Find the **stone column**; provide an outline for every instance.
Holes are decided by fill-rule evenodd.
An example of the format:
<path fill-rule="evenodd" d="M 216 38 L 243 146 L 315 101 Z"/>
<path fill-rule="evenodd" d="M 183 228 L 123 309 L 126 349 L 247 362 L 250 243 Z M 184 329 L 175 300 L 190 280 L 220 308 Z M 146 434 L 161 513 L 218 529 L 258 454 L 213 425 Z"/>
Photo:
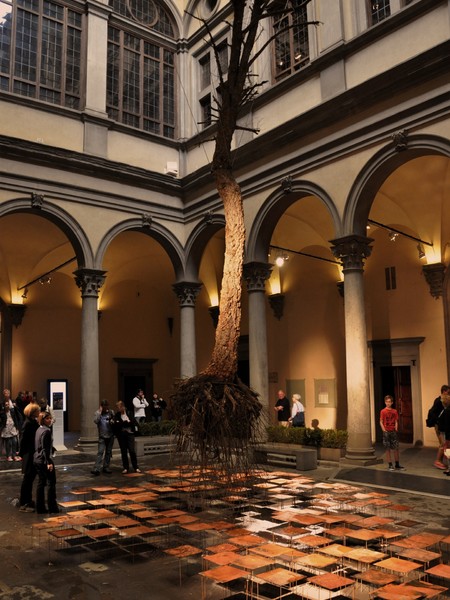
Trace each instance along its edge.
<path fill-rule="evenodd" d="M 348 418 L 347 416 L 348 441 L 345 461 L 360 464 L 372 464 L 377 461 L 372 444 L 371 429 L 371 415 L 369 389 L 368 351 L 365 312 L 363 277 L 364 261 L 371 253 L 370 245 L 373 240 L 364 236 L 352 235 L 331 241 L 333 254 L 342 261 L 344 277 L 345 331 Z"/>
<path fill-rule="evenodd" d="M 266 302 L 265 285 L 273 267 L 269 263 L 255 262 L 244 264 L 244 277 L 246 281 L 249 300 L 249 344 L 250 366 L 250 387 L 259 394 L 260 400 L 263 406 L 263 424 L 269 424 L 269 393 L 268 370 L 267 339 Z"/>
<path fill-rule="evenodd" d="M 188 282 L 178 282 L 172 286 L 179 301 L 180 307 L 180 375 L 181 379 L 192 377 L 197 374 L 196 353 L 195 314 L 195 304 L 196 298 L 202 286 L 202 283 Z"/>
<path fill-rule="evenodd" d="M 99 405 L 99 354 L 98 331 L 98 293 L 105 280 L 105 271 L 90 269 L 80 269 L 74 272 L 76 284 L 81 289 L 82 303 L 81 346 L 81 428 L 79 444 L 89 444 L 97 442 L 98 438 L 97 426 L 93 422 L 94 414 Z"/>

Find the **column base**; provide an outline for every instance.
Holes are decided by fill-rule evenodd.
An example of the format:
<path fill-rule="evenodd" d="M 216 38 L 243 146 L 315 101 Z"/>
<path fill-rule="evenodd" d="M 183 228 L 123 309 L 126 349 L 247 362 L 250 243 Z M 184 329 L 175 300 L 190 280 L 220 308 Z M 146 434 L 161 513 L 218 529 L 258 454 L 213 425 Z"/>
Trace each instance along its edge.
<path fill-rule="evenodd" d="M 82 452 L 92 452 L 92 451 L 97 449 L 98 445 L 98 437 L 80 437 L 76 446 L 75 449 Z"/>
<path fill-rule="evenodd" d="M 381 464 L 383 462 L 383 458 L 376 457 L 373 447 L 368 448 L 358 449 L 347 449 L 345 456 L 340 460 L 340 464 L 348 464 L 365 466 L 377 464 Z"/>

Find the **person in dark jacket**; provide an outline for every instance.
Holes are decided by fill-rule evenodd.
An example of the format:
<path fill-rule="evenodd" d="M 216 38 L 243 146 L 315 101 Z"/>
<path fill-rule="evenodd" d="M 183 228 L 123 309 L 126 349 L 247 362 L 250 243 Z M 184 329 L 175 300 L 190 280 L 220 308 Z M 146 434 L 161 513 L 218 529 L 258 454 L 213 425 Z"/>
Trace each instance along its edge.
<path fill-rule="evenodd" d="M 36 493 L 36 512 L 40 514 L 48 513 L 59 513 L 56 497 L 56 479 L 55 466 L 52 457 L 53 448 L 51 427 L 52 425 L 52 415 L 48 412 L 41 412 L 38 417 L 39 427 L 36 432 L 35 441 L 34 463 L 39 478 Z M 45 502 L 45 487 L 47 486 L 47 510 Z"/>
<path fill-rule="evenodd" d="M 98 428 L 99 439 L 98 444 L 98 450 L 95 464 L 91 473 L 96 476 L 100 475 L 100 471 L 103 463 L 103 472 L 109 474 L 113 473 L 109 467 L 112 455 L 112 451 L 114 443 L 114 434 L 113 430 L 114 418 L 115 416 L 113 411 L 109 409 L 109 404 L 107 400 L 102 400 L 99 407 L 94 416 L 94 422 Z"/>
<path fill-rule="evenodd" d="M 115 415 L 114 422 L 114 431 L 119 443 L 123 466 L 122 474 L 126 475 L 129 471 L 129 462 L 128 453 L 131 460 L 132 465 L 136 473 L 140 473 L 141 472 L 138 466 L 135 448 L 135 432 L 137 428 L 137 423 L 131 413 L 126 409 L 125 404 L 121 401 L 119 401 L 116 406 L 118 410 Z"/>
<path fill-rule="evenodd" d="M 39 426 L 37 420 L 40 413 L 40 406 L 36 403 L 30 403 L 25 406 L 24 411 L 25 420 L 22 429 L 20 441 L 19 454 L 22 458 L 22 471 L 23 477 L 20 491 L 19 506 L 19 510 L 23 512 L 35 512 L 35 505 L 32 499 L 32 490 L 34 481 L 37 473 L 34 465 L 35 439 L 36 432 Z"/>

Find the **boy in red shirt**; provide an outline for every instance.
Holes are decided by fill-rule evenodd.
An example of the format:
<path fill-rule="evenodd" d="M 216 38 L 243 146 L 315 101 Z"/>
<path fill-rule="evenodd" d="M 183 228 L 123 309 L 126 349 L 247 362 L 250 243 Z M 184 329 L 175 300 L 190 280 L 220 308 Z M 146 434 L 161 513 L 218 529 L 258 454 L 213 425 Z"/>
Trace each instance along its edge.
<path fill-rule="evenodd" d="M 380 425 L 383 432 L 383 445 L 386 450 L 386 458 L 388 462 L 388 467 L 390 471 L 399 470 L 405 470 L 405 468 L 399 464 L 399 447 L 397 435 L 398 425 L 398 413 L 396 409 L 392 408 L 393 404 L 393 400 L 392 396 L 388 395 L 384 397 L 385 406 L 380 413 Z M 391 453 L 394 455 L 395 467 L 393 463 Z"/>

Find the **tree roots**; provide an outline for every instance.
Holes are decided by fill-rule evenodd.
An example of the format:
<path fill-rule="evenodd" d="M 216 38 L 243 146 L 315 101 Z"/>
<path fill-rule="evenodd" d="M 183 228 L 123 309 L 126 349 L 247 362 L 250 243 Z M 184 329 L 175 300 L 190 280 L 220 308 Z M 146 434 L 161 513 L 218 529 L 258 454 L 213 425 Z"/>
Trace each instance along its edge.
<path fill-rule="evenodd" d="M 232 489 L 244 477 L 250 476 L 253 469 L 253 456 L 252 445 L 259 437 L 259 425 L 262 406 L 256 393 L 238 379 L 231 382 L 201 374 L 181 382 L 172 396 L 172 405 L 177 423 L 176 434 L 177 455 L 180 461 L 191 468 L 195 468 L 199 478 L 207 474 L 209 482 L 213 471 L 217 477 L 217 482 L 225 488 Z"/>

